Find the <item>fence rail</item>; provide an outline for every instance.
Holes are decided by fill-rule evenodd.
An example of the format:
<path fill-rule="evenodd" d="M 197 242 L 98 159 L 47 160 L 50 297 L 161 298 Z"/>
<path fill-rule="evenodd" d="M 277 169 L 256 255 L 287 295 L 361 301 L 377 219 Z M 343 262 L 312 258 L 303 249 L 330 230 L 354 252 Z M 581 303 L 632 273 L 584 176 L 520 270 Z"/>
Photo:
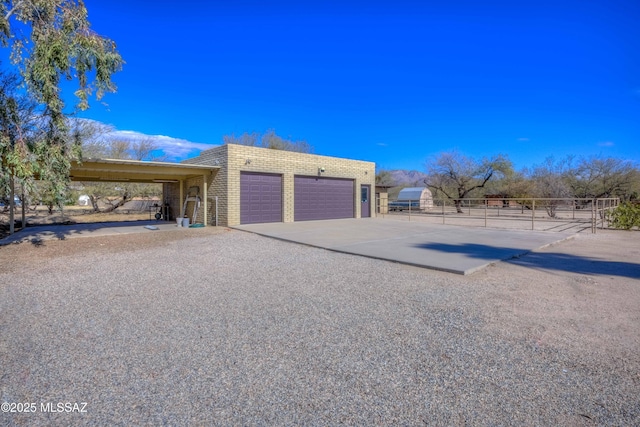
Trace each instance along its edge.
<path fill-rule="evenodd" d="M 570 231 L 581 231 L 590 230 L 593 234 L 599 229 L 609 228 L 609 224 L 607 212 L 619 206 L 619 198 L 468 198 L 455 200 L 443 199 L 435 199 L 427 201 L 413 200 L 390 201 L 376 197 L 376 211 L 378 216 L 437 222 L 444 224 L 540 230 Z"/>

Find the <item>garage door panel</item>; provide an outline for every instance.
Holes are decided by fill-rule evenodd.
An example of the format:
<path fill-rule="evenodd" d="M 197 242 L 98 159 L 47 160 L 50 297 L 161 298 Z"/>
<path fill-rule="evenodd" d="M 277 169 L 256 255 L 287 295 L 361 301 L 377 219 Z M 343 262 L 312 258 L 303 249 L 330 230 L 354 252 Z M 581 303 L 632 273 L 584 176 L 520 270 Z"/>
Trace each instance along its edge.
<path fill-rule="evenodd" d="M 241 201 L 240 212 L 241 220 L 241 224 L 276 222 L 282 222 L 282 176 L 275 174 L 268 174 L 241 172 L 241 193 L 240 197 Z"/>
<path fill-rule="evenodd" d="M 303 176 L 296 176 L 294 179 L 294 221 L 327 219 L 354 218 L 354 185 L 353 180 L 332 178 Z"/>

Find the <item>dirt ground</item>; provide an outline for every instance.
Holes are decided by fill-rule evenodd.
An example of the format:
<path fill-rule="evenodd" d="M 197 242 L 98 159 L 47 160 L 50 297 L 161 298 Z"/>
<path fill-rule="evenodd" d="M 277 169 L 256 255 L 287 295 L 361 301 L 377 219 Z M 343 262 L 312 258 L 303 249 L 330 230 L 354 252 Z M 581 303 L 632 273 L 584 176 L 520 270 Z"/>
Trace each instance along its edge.
<path fill-rule="evenodd" d="M 563 347 L 573 347 L 591 351 L 598 349 L 609 357 L 614 354 L 621 359 L 630 357 L 639 363 L 640 336 L 640 232 L 634 231 L 603 230 L 597 234 L 581 233 L 577 237 L 512 260 L 497 263 L 471 276 L 469 280 L 483 284 L 486 290 L 480 302 L 488 307 L 487 315 L 494 327 L 510 333 L 524 336 L 539 346 L 557 345 Z M 634 376 L 640 388 L 640 372 L 634 372 Z"/>

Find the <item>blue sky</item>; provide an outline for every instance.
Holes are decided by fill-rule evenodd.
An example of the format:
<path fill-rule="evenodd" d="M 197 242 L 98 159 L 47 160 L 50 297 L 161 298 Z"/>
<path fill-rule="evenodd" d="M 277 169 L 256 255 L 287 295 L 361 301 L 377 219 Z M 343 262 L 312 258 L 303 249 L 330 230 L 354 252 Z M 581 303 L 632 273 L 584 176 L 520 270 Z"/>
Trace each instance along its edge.
<path fill-rule="evenodd" d="M 85 0 L 94 30 L 115 40 L 127 64 L 114 78 L 119 92 L 105 96 L 106 107 L 97 101 L 81 116 L 110 124 L 118 130 L 183 139 L 182 149 L 169 149 L 176 160 L 196 154 L 188 150 L 222 143 L 222 135 L 275 130 L 279 135 L 308 141 L 318 154 L 375 161 L 380 167 L 424 170 L 425 160 L 441 151 L 456 149 L 472 157 L 507 153 L 518 168 L 542 162 L 546 156 L 603 154 L 640 162 L 640 2 L 634 1 L 416 1 L 321 2 L 110 0 Z"/>

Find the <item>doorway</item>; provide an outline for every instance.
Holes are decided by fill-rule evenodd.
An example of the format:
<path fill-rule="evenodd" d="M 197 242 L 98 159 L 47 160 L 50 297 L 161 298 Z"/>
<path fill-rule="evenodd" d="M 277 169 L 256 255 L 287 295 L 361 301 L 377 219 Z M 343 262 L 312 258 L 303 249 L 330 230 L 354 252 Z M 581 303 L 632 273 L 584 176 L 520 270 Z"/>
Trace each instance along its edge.
<path fill-rule="evenodd" d="M 370 185 L 361 185 L 361 218 L 367 218 L 371 216 L 370 209 Z"/>

